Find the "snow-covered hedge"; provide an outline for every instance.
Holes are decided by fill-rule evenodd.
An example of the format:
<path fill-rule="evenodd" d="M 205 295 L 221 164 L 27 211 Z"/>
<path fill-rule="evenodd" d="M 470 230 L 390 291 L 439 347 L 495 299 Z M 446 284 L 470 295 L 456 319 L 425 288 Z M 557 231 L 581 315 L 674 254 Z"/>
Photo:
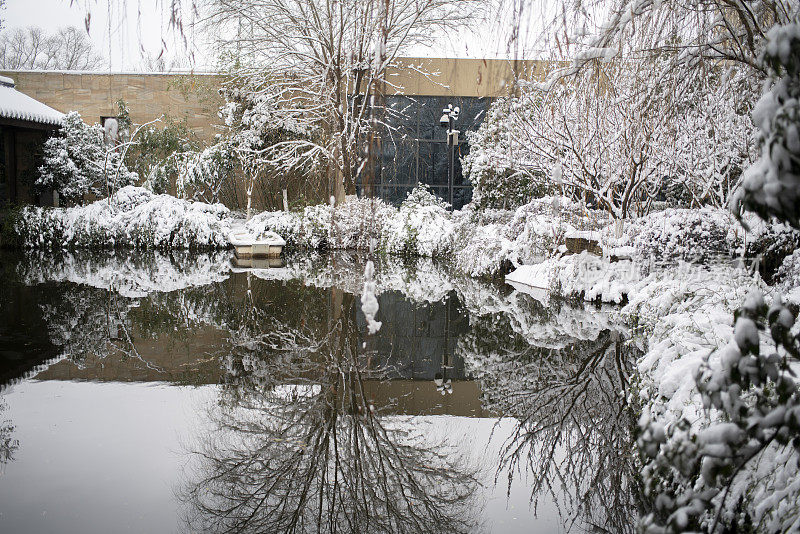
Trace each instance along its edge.
<path fill-rule="evenodd" d="M 103 248 L 126 247 L 146 249 L 208 249 L 228 247 L 228 237 L 232 221 L 229 210 L 220 204 L 208 204 L 184 201 L 168 195 L 156 195 L 144 188 L 128 186 L 121 189 L 110 197 L 85 206 L 69 208 L 53 208 L 27 207 L 21 210 L 14 224 L 14 231 L 22 245 L 29 248 Z"/>
<path fill-rule="evenodd" d="M 338 206 L 318 205 L 305 208 L 303 212 L 267 212 L 256 215 L 245 226 L 252 232 L 271 230 L 283 236 L 289 246 L 316 250 L 333 249 L 368 250 L 373 239 L 374 249 L 387 254 L 451 259 L 458 271 L 476 277 L 492 277 L 507 266 L 534 262 L 553 254 L 563 242 L 565 234 L 578 230 L 598 230 L 609 223 L 609 218 L 604 212 L 586 209 L 579 204 L 563 197 L 547 197 L 534 200 L 514 210 L 474 210 L 470 208 L 452 212 L 423 185 L 413 190 L 398 209 L 378 200 L 352 198 Z"/>
<path fill-rule="evenodd" d="M 397 217 L 397 209 L 377 199 L 360 199 L 350 196 L 346 201 L 335 207 L 328 205 L 316 205 L 305 207 L 302 212 L 263 212 L 254 216 L 246 225 L 246 229 L 255 233 L 266 231 L 275 231 L 287 241 L 287 246 L 315 250 L 338 249 L 365 250 L 369 248 L 370 233 L 377 240 L 388 217 Z"/>
<path fill-rule="evenodd" d="M 253 217 L 246 225 L 247 229 L 256 233 L 267 230 L 273 231 L 284 237 L 290 247 L 313 249 L 334 249 L 367 250 L 371 247 L 389 254 L 431 257 L 445 256 L 451 252 L 452 216 L 446 205 L 439 200 L 424 186 L 417 186 L 398 209 L 380 200 L 350 197 L 338 206 L 316 205 L 307 207 L 301 212 L 264 212 Z"/>
<path fill-rule="evenodd" d="M 660 261 L 686 260 L 703 262 L 717 256 L 731 256 L 741 252 L 744 245 L 744 229 L 727 210 L 706 207 L 699 209 L 668 209 L 650 214 L 632 222 L 626 232 L 639 258 Z"/>

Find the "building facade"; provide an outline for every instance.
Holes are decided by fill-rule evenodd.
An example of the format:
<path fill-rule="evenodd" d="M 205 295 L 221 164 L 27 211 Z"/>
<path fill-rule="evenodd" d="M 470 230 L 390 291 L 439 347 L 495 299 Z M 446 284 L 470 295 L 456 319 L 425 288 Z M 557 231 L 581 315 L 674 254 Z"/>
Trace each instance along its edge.
<path fill-rule="evenodd" d="M 468 59 L 400 58 L 388 73 L 386 104 L 392 111 L 392 131 L 382 135 L 380 166 L 376 174 L 376 191 L 384 200 L 398 204 L 417 183 L 429 184 L 437 195 L 459 208 L 471 199 L 471 184 L 462 176 L 459 157 L 468 153 L 469 146 L 464 133 L 478 128 L 492 100 L 507 94 L 516 78 L 540 78 L 548 66 L 542 62 Z M 99 122 L 117 113 L 117 100 L 127 101 L 134 123 L 143 124 L 163 115 L 182 121 L 205 143 L 211 143 L 224 126 L 217 113 L 222 102 L 218 89 L 225 80 L 222 75 L 207 73 L 145 74 L 139 73 L 105 73 L 16 71 L 10 74 L 17 80 L 17 90 L 61 111 L 78 111 L 87 123 Z M 453 184 L 448 182 L 446 133 L 439 126 L 442 109 L 449 104 L 461 107 L 461 116 L 455 126 L 462 132 L 458 144 Z"/>
<path fill-rule="evenodd" d="M 15 89 L 14 79 L 0 75 L 0 206 L 11 204 L 26 203 L 53 204 L 53 195 L 34 194 L 32 185 L 37 176 L 39 159 L 42 144 L 60 125 L 63 114 L 55 109 Z"/>

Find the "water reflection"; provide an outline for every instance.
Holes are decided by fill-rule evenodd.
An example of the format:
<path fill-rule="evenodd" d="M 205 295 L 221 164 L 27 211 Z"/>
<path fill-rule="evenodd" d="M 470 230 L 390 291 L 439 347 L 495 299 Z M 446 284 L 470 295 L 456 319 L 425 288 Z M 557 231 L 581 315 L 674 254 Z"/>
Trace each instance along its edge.
<path fill-rule="evenodd" d="M 19 441 L 15 439 L 13 434 L 15 428 L 13 424 L 10 420 L 4 418 L 4 412 L 9 408 L 5 402 L 4 399 L 0 398 L 0 474 L 2 474 L 5 464 L 14 459 L 14 453 L 19 447 Z"/>
<path fill-rule="evenodd" d="M 4 365 L 4 385 L 25 376 L 49 381 L 79 380 L 214 385 L 216 398 L 187 451 L 192 469 L 179 488 L 186 531 L 370 531 L 383 532 L 474 531 L 485 526 L 481 513 L 486 473 L 477 462 L 488 444 L 437 432 L 435 415 L 502 418 L 513 426 L 491 471 L 503 486 L 526 481 L 533 503 L 555 501 L 565 528 L 630 532 L 639 505 L 630 435 L 631 417 L 626 401 L 627 380 L 637 353 L 616 310 L 552 301 L 546 304 L 517 290 L 455 275 L 448 267 L 428 260 L 405 262 L 381 257 L 376 277 L 383 328 L 377 336 L 367 336 L 357 296 L 362 286 L 363 258 L 353 254 L 290 258 L 284 266 L 241 270 L 230 265 L 230 254 L 84 253 L 54 255 L 40 253 L 0 260 L 8 278 L 0 286 L 3 309 L 24 309 L 24 314 L 7 313 L 0 320 L 0 339 L 14 341 L 26 364 Z"/>
<path fill-rule="evenodd" d="M 470 354 L 470 359 L 479 365 L 484 402 L 491 411 L 516 419 L 515 429 L 503 446 L 498 473 L 506 473 L 509 489 L 515 476 L 526 472 L 531 482 L 531 500 L 534 505 L 545 494 L 551 497 L 568 528 L 588 529 L 603 532 L 633 532 L 640 504 L 635 460 L 630 435 L 635 420 L 627 404 L 628 378 L 639 349 L 618 330 L 601 330 L 595 334 L 584 330 L 561 336 L 563 347 L 550 347 L 550 335 L 528 331 L 527 337 L 516 331 L 520 325 L 501 314 L 490 314 L 480 318 L 460 343 L 459 352 Z M 531 314 L 554 315 L 592 313 L 591 309 L 579 308 L 563 309 L 563 303 L 551 302 L 552 309 L 545 312 L 535 303 L 529 302 Z M 591 322 L 578 320 L 574 324 L 587 324 Z M 506 343 L 497 343 L 498 338 L 506 339 Z"/>
<path fill-rule="evenodd" d="M 315 333 L 312 324 L 296 328 L 277 320 L 257 335 L 237 336 L 240 366 L 225 386 L 223 395 L 208 415 L 214 427 L 197 450 L 196 478 L 182 493 L 190 508 L 186 520 L 187 531 L 249 532 L 475 532 L 478 509 L 473 502 L 478 482 L 477 472 L 450 442 L 431 442 L 423 425 L 409 425 L 399 419 L 383 417 L 364 383 L 385 378 L 385 370 L 359 342 L 360 330 L 353 320 L 356 298 L 332 289 L 327 331 Z"/>

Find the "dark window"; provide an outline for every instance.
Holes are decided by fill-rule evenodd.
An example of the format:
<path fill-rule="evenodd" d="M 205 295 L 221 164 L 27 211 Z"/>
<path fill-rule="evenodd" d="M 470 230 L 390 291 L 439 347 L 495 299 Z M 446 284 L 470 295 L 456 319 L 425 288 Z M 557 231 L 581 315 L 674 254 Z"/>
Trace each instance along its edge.
<path fill-rule="evenodd" d="M 385 129 L 381 133 L 381 167 L 378 174 L 381 186 L 378 191 L 383 199 L 394 204 L 400 203 L 415 184 L 419 182 L 432 186 L 434 192 L 443 199 L 452 203 L 457 210 L 472 199 L 471 184 L 463 177 L 460 158 L 469 153 L 465 132 L 478 130 L 490 103 L 490 99 L 473 97 L 405 96 L 386 97 Z M 455 126 L 461 133 L 456 151 L 452 193 L 447 174 L 447 154 L 446 131 L 438 125 L 442 110 L 449 104 L 460 107 L 460 116 Z"/>

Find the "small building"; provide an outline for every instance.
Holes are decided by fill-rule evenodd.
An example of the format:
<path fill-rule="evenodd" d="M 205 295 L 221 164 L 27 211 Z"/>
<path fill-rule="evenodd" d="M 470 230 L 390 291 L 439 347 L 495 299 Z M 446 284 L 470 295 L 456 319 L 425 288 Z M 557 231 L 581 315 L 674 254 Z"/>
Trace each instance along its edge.
<path fill-rule="evenodd" d="M 44 205 L 57 204 L 57 199 L 51 194 L 34 195 L 31 186 L 35 180 L 42 146 L 45 140 L 57 130 L 61 124 L 64 114 L 29 96 L 16 90 L 13 79 L 0 75 L 0 206 L 12 204 L 33 203 Z"/>

